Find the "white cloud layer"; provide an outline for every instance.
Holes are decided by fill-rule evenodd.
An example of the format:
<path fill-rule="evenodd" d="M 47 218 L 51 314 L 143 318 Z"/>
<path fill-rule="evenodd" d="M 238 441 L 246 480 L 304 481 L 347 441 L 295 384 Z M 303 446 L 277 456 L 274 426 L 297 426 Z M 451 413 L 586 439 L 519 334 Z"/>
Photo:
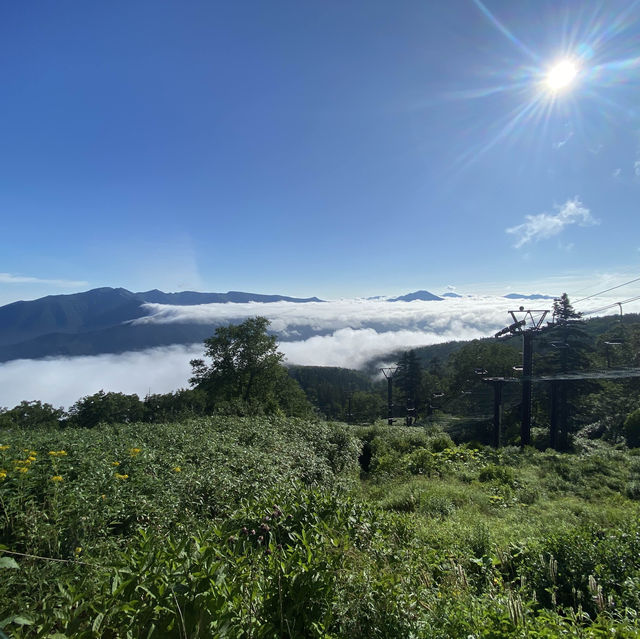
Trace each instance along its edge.
<path fill-rule="evenodd" d="M 294 340 L 308 336 L 309 328 L 315 333 L 335 331 L 348 328 L 355 329 L 372 328 L 379 332 L 404 330 L 455 336 L 457 330 L 465 333 L 469 330 L 483 332 L 502 325 L 504 317 L 511 301 L 493 297 L 468 297 L 435 301 L 392 302 L 378 299 L 346 299 L 323 302 L 300 303 L 280 302 L 266 304 L 254 302 L 242 304 L 207 304 L 192 306 L 177 306 L 157 304 L 146 304 L 150 314 L 133 322 L 137 324 L 199 323 L 204 324 L 241 320 L 250 316 L 263 315 L 271 321 L 271 327 L 282 339 Z"/>
<path fill-rule="evenodd" d="M 436 302 L 387 302 L 383 300 L 339 300 L 325 303 L 223 304 L 182 307 L 149 305 L 154 314 L 146 321 L 194 321 L 239 320 L 259 313 L 272 319 L 272 327 L 287 335 L 288 340 L 279 342 L 289 364 L 360 368 L 369 360 L 397 350 L 454 340 L 463 340 L 493 335 L 496 331 L 512 321 L 506 312 L 523 304 L 537 308 L 551 308 L 551 299 L 532 302 L 492 297 L 465 297 Z M 81 397 L 102 390 L 137 394 L 142 398 L 148 393 L 164 393 L 187 387 L 191 371 L 188 361 L 203 354 L 201 343 L 188 346 L 178 345 L 122 354 L 40 360 L 18 360 L 0 364 L 0 406 L 13 407 L 21 401 L 37 399 L 67 408 Z M 325 334 L 296 338 L 294 333 L 308 322 Z M 579 305 L 581 311 L 600 307 L 611 300 L 600 298 Z M 639 303 L 625 307 L 625 313 L 640 310 Z"/>
<path fill-rule="evenodd" d="M 564 205 L 555 207 L 556 213 L 552 214 L 544 212 L 537 215 L 525 215 L 526 222 L 511 228 L 506 229 L 507 233 L 515 235 L 517 239 L 515 247 L 519 248 L 530 242 L 549 238 L 560 234 L 567 226 L 576 225 L 583 227 L 596 225 L 600 223 L 592 216 L 590 210 L 585 207 L 577 197 L 566 201 Z"/>
<path fill-rule="evenodd" d="M 287 362 L 293 364 L 324 366 L 337 366 L 349 368 L 361 368 L 370 360 L 395 350 L 406 349 L 459 339 L 470 339 L 486 336 L 479 331 L 471 330 L 465 333 L 466 337 L 452 337 L 447 334 L 428 333 L 408 330 L 380 332 L 370 328 L 357 330 L 345 328 L 325 336 L 315 336 L 303 341 L 280 343 L 280 350 L 285 353 Z"/>
<path fill-rule="evenodd" d="M 167 392 L 187 387 L 190 374 L 189 359 L 201 355 L 202 349 L 199 344 L 192 347 L 176 346 L 120 354 L 38 360 L 15 360 L 0 365 L 0 406 L 13 407 L 23 400 L 39 400 L 67 408 L 79 398 L 102 390 L 137 394 L 143 398 L 149 391 L 153 393 Z"/>
<path fill-rule="evenodd" d="M 394 350 L 453 340 L 468 339 L 490 335 L 509 321 L 506 312 L 515 302 L 495 297 L 476 297 L 430 302 L 390 302 L 382 300 L 349 299 L 323 303 L 215 304 L 182 307 L 148 304 L 151 315 L 140 322 L 193 322 L 210 323 L 236 321 L 260 314 L 268 317 L 281 338 L 280 348 L 289 364 L 360 367 L 369 360 Z M 134 393 L 142 397 L 149 392 L 160 393 L 187 387 L 190 374 L 189 360 L 202 355 L 202 345 L 197 344 L 190 346 L 174 346 L 121 354 L 41 360 L 17 360 L 0 365 L 0 406 L 12 407 L 23 400 L 39 400 L 68 407 L 81 397 L 101 390 Z M 320 335 L 309 336 L 304 330 L 310 326 Z"/>

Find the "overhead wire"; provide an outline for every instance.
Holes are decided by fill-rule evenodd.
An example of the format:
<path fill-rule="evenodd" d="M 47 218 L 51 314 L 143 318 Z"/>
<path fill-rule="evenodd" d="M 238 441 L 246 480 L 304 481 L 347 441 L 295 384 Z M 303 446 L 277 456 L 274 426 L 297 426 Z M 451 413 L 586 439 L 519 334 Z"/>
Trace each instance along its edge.
<path fill-rule="evenodd" d="M 613 284 L 621 279 L 631 278 L 638 275 L 638 265 L 634 265 L 623 269 L 619 269 L 617 273 L 608 275 L 598 283 L 593 283 L 572 290 L 570 295 L 571 299 L 578 298 L 583 299 L 585 295 L 591 296 L 592 295 L 589 291 L 593 290 L 594 286 L 606 286 Z M 597 293 L 592 294 L 597 296 Z"/>
<path fill-rule="evenodd" d="M 588 315 L 598 313 L 611 308 L 632 302 L 640 300 L 640 295 L 618 302 L 614 302 L 599 308 L 583 312 L 582 315 Z"/>
<path fill-rule="evenodd" d="M 623 283 L 609 288 L 599 292 L 590 295 L 574 301 L 573 304 L 576 304 L 587 300 L 597 296 L 617 289 L 630 284 L 640 281 L 640 277 L 639 277 Z"/>

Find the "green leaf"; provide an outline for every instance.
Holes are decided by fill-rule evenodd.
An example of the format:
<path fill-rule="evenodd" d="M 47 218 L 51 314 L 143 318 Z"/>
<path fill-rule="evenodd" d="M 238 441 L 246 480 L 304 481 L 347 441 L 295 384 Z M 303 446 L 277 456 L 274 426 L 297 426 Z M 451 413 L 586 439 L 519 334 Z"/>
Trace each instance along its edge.
<path fill-rule="evenodd" d="M 18 625 L 22 626 L 27 625 L 31 625 L 35 622 L 33 620 L 27 617 L 20 615 L 13 615 L 6 618 L 0 622 L 0 629 L 5 627 L 12 623 Z"/>
<path fill-rule="evenodd" d="M 19 569 L 19 566 L 15 559 L 14 559 L 10 557 L 0 557 L 0 568 L 15 569 Z"/>
<path fill-rule="evenodd" d="M 99 613 L 94 620 L 92 624 L 92 629 L 94 632 L 98 632 L 104 618 L 104 614 L 103 613 Z"/>

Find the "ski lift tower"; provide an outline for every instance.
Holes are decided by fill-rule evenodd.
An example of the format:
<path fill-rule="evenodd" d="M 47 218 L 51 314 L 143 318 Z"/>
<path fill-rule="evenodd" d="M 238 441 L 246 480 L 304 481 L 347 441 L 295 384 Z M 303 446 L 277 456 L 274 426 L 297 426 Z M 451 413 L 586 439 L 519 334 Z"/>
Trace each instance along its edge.
<path fill-rule="evenodd" d="M 533 355 L 533 339 L 535 334 L 540 331 L 543 322 L 549 311 L 545 310 L 527 310 L 521 305 L 518 310 L 508 312 L 515 322 L 495 334 L 496 338 L 506 335 L 512 335 L 521 334 L 523 339 L 522 364 L 522 393 L 521 416 L 521 447 L 531 444 L 532 392 Z"/>
<path fill-rule="evenodd" d="M 387 367 L 379 369 L 387 380 L 388 390 L 388 425 L 393 425 L 393 378 L 399 367 Z"/>

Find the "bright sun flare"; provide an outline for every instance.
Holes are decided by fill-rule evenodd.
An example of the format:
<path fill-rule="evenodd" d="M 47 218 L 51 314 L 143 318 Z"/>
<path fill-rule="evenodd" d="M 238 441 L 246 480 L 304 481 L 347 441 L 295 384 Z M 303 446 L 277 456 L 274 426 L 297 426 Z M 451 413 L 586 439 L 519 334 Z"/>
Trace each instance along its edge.
<path fill-rule="evenodd" d="M 578 73 L 578 68 L 575 63 L 569 60 L 563 60 L 552 67 L 549 71 L 546 77 L 546 86 L 552 91 L 556 92 L 565 89 L 571 85 Z"/>

